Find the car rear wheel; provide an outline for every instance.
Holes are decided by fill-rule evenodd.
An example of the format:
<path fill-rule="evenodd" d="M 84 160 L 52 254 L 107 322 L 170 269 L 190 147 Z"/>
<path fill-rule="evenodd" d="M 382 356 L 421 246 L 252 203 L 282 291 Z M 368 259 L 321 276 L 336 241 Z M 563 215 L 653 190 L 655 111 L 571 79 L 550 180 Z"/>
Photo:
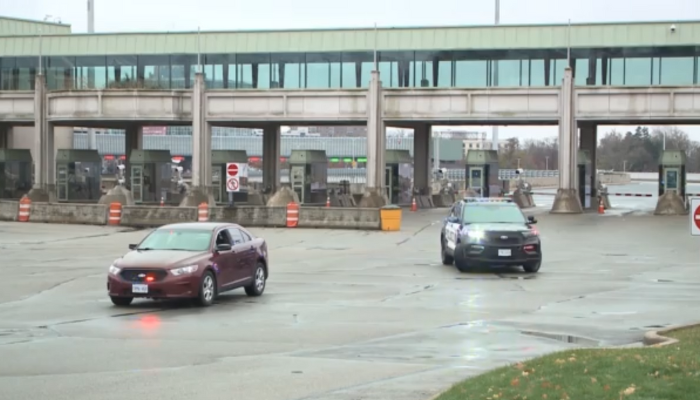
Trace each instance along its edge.
<path fill-rule="evenodd" d="M 445 265 L 453 265 L 454 261 L 454 260 L 453 256 L 449 255 L 446 250 L 446 245 L 444 241 L 444 239 L 441 244 L 441 254 L 442 264 Z"/>
<path fill-rule="evenodd" d="M 524 265 L 523 266 L 524 271 L 528 273 L 535 273 L 539 271 L 541 265 L 541 261 L 537 261 L 537 262 L 528 263 Z"/>
<path fill-rule="evenodd" d="M 118 306 L 123 307 L 128 306 L 132 303 L 133 299 L 133 297 L 124 297 L 110 296 L 112 303 L 116 306 Z"/>
<path fill-rule="evenodd" d="M 203 274 L 200 285 L 200 289 L 199 294 L 197 300 L 199 306 L 206 307 L 210 306 L 213 302 L 216 296 L 216 280 L 210 270 Z"/>
<path fill-rule="evenodd" d="M 265 290 L 266 282 L 266 278 L 265 267 L 261 262 L 257 262 L 256 268 L 253 280 L 249 285 L 244 288 L 247 295 L 253 297 L 261 296 Z"/>

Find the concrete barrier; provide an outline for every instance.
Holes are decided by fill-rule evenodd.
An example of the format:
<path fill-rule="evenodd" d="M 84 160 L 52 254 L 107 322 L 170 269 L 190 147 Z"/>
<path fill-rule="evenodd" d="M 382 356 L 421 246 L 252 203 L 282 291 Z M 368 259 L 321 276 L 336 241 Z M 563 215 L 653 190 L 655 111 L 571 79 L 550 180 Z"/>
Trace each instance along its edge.
<path fill-rule="evenodd" d="M 151 227 L 164 225 L 181 222 L 195 222 L 198 218 L 198 209 L 194 207 L 162 206 L 124 206 L 122 210 L 121 225 L 135 227 Z M 105 208 L 105 219 L 106 221 L 107 208 Z"/>
<path fill-rule="evenodd" d="M 30 209 L 29 222 L 48 223 L 80 224 L 99 225 L 105 225 L 107 221 L 108 206 L 97 204 L 82 204 L 33 202 Z"/>
<path fill-rule="evenodd" d="M 299 220 L 298 227 L 303 228 L 342 229 L 381 230 L 380 210 L 376 208 L 349 208 L 317 207 L 301 207 L 299 214 Z"/>
<path fill-rule="evenodd" d="M 247 227 L 282 227 L 286 226 L 286 207 L 249 206 L 237 206 L 233 207 L 209 207 L 209 220 L 215 222 L 226 222 L 235 223 Z"/>
<path fill-rule="evenodd" d="M 0 200 L 0 221 L 16 221 L 18 215 L 19 203 L 16 201 L 12 201 Z"/>

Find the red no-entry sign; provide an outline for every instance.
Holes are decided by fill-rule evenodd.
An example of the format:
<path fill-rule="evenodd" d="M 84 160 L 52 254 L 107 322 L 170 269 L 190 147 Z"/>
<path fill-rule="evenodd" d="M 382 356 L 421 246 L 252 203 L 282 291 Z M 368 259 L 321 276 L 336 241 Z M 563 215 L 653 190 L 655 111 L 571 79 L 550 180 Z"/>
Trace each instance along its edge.
<path fill-rule="evenodd" d="M 689 214 L 691 221 L 690 220 L 691 235 L 696 236 L 700 236 L 700 198 L 696 197 L 692 197 L 694 198 L 690 198 L 690 212 Z"/>
<path fill-rule="evenodd" d="M 239 169 L 238 164 L 236 163 L 227 163 L 227 176 L 231 177 L 235 177 L 238 175 Z"/>

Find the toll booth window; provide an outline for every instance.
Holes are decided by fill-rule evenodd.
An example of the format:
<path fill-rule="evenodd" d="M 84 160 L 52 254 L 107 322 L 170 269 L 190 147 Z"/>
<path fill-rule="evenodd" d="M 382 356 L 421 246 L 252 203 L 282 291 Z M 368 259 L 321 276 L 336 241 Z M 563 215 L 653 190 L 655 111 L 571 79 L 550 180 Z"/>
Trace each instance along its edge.
<path fill-rule="evenodd" d="M 666 185 L 667 189 L 678 189 L 678 171 L 674 170 L 667 170 L 666 173 Z"/>

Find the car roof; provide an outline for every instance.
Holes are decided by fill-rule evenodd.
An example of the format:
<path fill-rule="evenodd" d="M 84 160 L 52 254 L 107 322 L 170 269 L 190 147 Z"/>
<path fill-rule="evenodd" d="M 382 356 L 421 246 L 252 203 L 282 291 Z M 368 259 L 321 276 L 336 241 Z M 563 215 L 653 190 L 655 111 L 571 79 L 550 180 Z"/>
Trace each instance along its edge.
<path fill-rule="evenodd" d="M 183 223 L 178 223 L 161 226 L 157 230 L 179 229 L 180 230 L 209 230 L 213 231 L 220 228 L 231 227 L 236 228 L 240 226 L 232 223 L 222 222 L 185 222 Z"/>
<path fill-rule="evenodd" d="M 511 198 L 505 197 L 500 197 L 496 198 L 465 198 L 460 200 L 460 202 L 466 205 L 473 206 L 479 206 L 502 205 L 510 205 L 517 206 Z"/>

